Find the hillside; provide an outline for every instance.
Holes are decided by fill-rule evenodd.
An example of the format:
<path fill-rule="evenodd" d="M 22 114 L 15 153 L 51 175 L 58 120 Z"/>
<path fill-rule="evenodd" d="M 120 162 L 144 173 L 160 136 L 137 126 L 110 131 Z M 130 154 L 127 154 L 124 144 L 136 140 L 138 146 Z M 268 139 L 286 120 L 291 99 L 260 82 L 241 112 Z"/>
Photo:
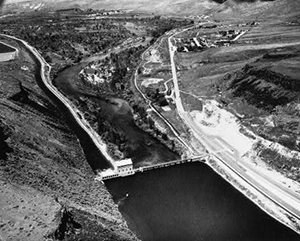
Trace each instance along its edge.
<path fill-rule="evenodd" d="M 0 236 L 1 240 L 57 240 L 92 240 L 96 235 L 98 239 L 113 240 L 135 240 L 134 236 L 128 229 L 125 222 L 104 185 L 94 180 L 94 174 L 86 159 L 81 147 L 76 137 L 63 120 L 67 119 L 55 105 L 41 90 L 37 83 L 38 70 L 36 64 L 28 53 L 14 42 L 9 42 L 20 49 L 20 56 L 16 61 L 0 63 L 0 107 L 1 111 L 0 120 Z"/>
<path fill-rule="evenodd" d="M 75 8 L 88 9 L 125 10 L 142 13 L 143 12 L 155 14 L 162 14 L 181 16 L 191 16 L 211 15 L 216 19 L 223 21 L 226 19 L 247 18 L 272 17 L 288 13 L 300 4 L 296 1 L 276 0 L 260 0 L 254 1 L 244 0 L 203 0 L 199 1 L 195 0 L 167 0 L 163 1 L 157 0 L 150 1 L 146 0 L 89 0 L 81 1 L 77 0 L 73 1 L 67 0 L 48 1 L 44 0 L 6 0 L 3 9 L 3 14 L 23 12 L 42 11 L 51 11 L 61 9 Z"/>
<path fill-rule="evenodd" d="M 266 138 L 281 144 L 293 150 L 300 151 L 298 143 L 299 135 L 299 120 L 300 88 L 299 84 L 300 78 L 300 63 L 299 20 L 300 4 L 295 1 L 277 1 L 270 3 L 264 3 L 269 6 L 265 10 L 263 15 L 256 19 L 260 25 L 251 29 L 235 44 L 231 46 L 226 50 L 220 51 L 227 55 L 234 52 L 246 60 L 237 71 L 230 73 L 218 82 L 222 91 L 223 100 L 230 99 L 233 108 L 242 116 L 244 116 L 241 120 L 254 131 Z M 281 13 L 279 18 L 274 15 Z"/>
<path fill-rule="evenodd" d="M 238 3 L 234 1 L 227 1 L 219 6 L 213 17 L 216 23 L 182 33 L 177 43 L 180 50 L 177 54 L 177 64 L 179 68 L 180 87 L 185 96 L 185 104 L 187 109 L 193 113 L 198 113 L 198 120 L 203 115 L 207 115 L 206 126 L 213 126 L 213 117 L 217 120 L 214 125 L 219 127 L 219 133 L 234 146 L 239 146 L 244 153 L 251 149 L 253 139 L 261 140 L 254 145 L 252 155 L 253 159 L 259 157 L 265 161 L 268 166 L 299 182 L 300 178 L 299 171 L 300 139 L 299 135 L 300 75 L 300 41 L 299 20 L 300 6 L 299 1 L 292 1 L 278 0 L 276 1 L 261 1 Z M 229 130 L 230 122 L 221 127 L 220 121 L 224 120 L 215 109 L 230 111 L 229 119 L 232 125 L 246 141 L 248 137 L 250 142 L 240 142 L 234 140 L 232 132 L 228 131 L 228 135 L 224 137 L 227 125 Z M 196 101 L 202 100 L 202 108 Z M 198 48 L 196 44 L 202 44 Z M 211 102 L 212 99 L 219 102 Z"/>
<path fill-rule="evenodd" d="M 253 126 L 251 129 L 268 139 L 279 143 L 293 150 L 300 150 L 298 143 L 299 129 L 299 120 L 300 88 L 299 84 L 300 68 L 299 70 L 300 57 L 299 46 L 297 50 L 288 50 L 284 49 L 274 53 L 266 53 L 263 57 L 252 63 L 247 65 L 239 71 L 236 72 L 225 82 L 227 86 L 223 93 L 223 97 L 230 98 L 233 102 L 237 111 L 243 116 L 242 121 L 248 125 Z M 259 123 L 259 128 L 255 127 Z"/>
<path fill-rule="evenodd" d="M 38 0 L 40 1 L 32 0 L 8 0 L 4 8 L 5 11 L 28 11 L 48 9 L 62 9 L 66 8 L 79 7 L 83 9 L 121 9 L 134 11 L 139 12 L 147 12 L 157 14 L 175 14 L 177 15 L 202 14 L 208 10 L 210 10 L 218 5 L 215 1 L 207 0 L 198 1 L 196 0 L 174 0 L 176 1 L 168 0 L 164 1 L 156 0 L 151 1 L 145 0 L 98 0 L 74 1 L 64 0 L 52 1 Z"/>
<path fill-rule="evenodd" d="M 295 10 L 299 9 L 299 5 L 300 5 L 299 1 L 277 0 L 264 0 L 266 1 L 260 0 L 255 1 L 231 0 L 227 0 L 222 4 L 216 7 L 213 13 L 213 17 L 221 21 L 230 20 L 247 20 L 262 19 L 266 20 L 267 19 L 273 20 L 280 18 L 285 18 L 289 15 L 296 15 L 299 13 Z"/>

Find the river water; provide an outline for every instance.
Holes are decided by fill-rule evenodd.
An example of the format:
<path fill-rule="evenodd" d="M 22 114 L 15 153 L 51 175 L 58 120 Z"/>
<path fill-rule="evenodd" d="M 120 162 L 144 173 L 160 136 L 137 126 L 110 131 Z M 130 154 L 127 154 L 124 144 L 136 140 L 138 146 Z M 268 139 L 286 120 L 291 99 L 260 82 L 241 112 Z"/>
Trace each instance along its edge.
<path fill-rule="evenodd" d="M 232 241 L 236 240 L 255 241 L 259 240 L 282 241 L 289 241 L 300 240 L 300 236 L 294 232 L 266 214 L 203 163 L 191 163 L 147 172 L 124 178 L 110 180 L 105 183 L 130 227 L 142 240 L 161 241 L 168 240 L 172 241 L 181 240 L 187 241 L 192 240 L 225 240 Z M 120 128 L 126 129 L 125 133 L 129 134 L 135 145 L 141 144 L 142 148 L 132 153 L 134 160 L 152 158 L 155 151 L 155 162 L 173 159 L 176 155 L 157 142 L 153 145 L 146 145 L 149 141 L 149 135 L 137 129 L 137 127 L 127 123 L 132 123 L 131 113 L 120 108 L 120 112 L 116 111 L 115 105 L 107 105 L 105 111 L 110 114 L 108 118 L 116 118 L 112 120 L 120 124 Z M 44 85 L 37 71 L 36 76 L 39 85 L 43 90 L 56 104 L 64 115 L 69 126 L 75 133 L 79 139 L 85 153 L 87 160 L 93 169 L 104 169 L 109 165 L 89 137 L 73 119 L 66 109 Z M 128 121 L 121 125 L 122 118 Z"/>
<path fill-rule="evenodd" d="M 43 91 L 47 96 L 57 107 L 64 119 L 64 120 L 69 127 L 76 135 L 79 140 L 84 152 L 87 159 L 90 165 L 93 170 L 101 169 L 105 169 L 110 167 L 109 163 L 105 159 L 105 158 L 102 154 L 98 149 L 90 137 L 81 127 L 76 121 L 71 114 L 66 106 L 46 87 L 41 78 L 40 73 L 40 64 L 33 54 L 29 51 L 20 43 L 19 43 L 22 48 L 30 55 L 35 62 L 37 66 L 34 74 L 38 85 Z"/>
<path fill-rule="evenodd" d="M 132 158 L 135 167 L 138 167 L 166 161 L 175 160 L 180 158 L 178 155 L 172 152 L 163 145 L 156 139 L 136 126 L 134 120 L 131 108 L 127 102 L 121 99 L 106 95 L 101 95 L 91 94 L 84 90 L 77 88 L 75 77 L 72 80 L 73 73 L 80 72 L 80 65 L 66 69 L 61 72 L 54 81 L 55 85 L 62 92 L 67 95 L 77 99 L 81 97 L 86 97 L 93 101 L 101 111 L 101 115 L 104 119 L 100 120 L 108 122 L 115 131 L 126 137 L 126 158 Z M 91 166 L 95 166 L 94 160 L 88 159 Z"/>
<path fill-rule="evenodd" d="M 300 236 L 274 219 L 270 217 L 219 176 L 204 163 L 191 163 L 147 172 L 124 178 L 110 180 L 105 182 L 116 203 L 119 205 L 119 209 L 127 221 L 130 228 L 144 241 L 162 241 L 166 240 L 175 241 L 213 240 L 218 241 L 256 241 L 260 240 L 269 241 L 289 241 L 300 240 Z"/>

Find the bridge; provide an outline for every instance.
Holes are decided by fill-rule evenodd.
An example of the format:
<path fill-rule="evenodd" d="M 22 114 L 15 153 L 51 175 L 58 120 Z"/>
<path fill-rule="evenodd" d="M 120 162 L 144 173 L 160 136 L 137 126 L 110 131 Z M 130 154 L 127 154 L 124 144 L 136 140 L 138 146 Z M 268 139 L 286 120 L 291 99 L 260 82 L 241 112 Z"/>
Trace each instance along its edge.
<path fill-rule="evenodd" d="M 132 160 L 130 159 L 123 160 L 118 162 L 121 163 L 116 165 L 117 167 L 115 170 L 109 169 L 102 172 L 98 173 L 96 178 L 94 179 L 101 181 L 117 178 L 122 177 L 133 175 L 136 173 L 144 172 L 149 171 L 156 169 L 164 168 L 172 166 L 177 165 L 194 162 L 201 162 L 205 163 L 207 159 L 210 155 L 208 153 L 204 153 L 204 154 L 183 159 L 175 160 L 162 163 L 157 163 L 152 165 L 141 167 L 135 168 L 134 170 Z"/>
<path fill-rule="evenodd" d="M 143 167 L 141 167 L 134 169 L 135 173 L 149 171 L 155 169 L 163 168 L 171 166 L 183 164 L 191 162 L 195 162 L 197 161 L 205 163 L 205 158 L 209 155 L 205 154 L 207 155 L 203 155 L 189 158 L 176 160 L 170 161 L 164 163 L 160 163 L 147 166 Z"/>

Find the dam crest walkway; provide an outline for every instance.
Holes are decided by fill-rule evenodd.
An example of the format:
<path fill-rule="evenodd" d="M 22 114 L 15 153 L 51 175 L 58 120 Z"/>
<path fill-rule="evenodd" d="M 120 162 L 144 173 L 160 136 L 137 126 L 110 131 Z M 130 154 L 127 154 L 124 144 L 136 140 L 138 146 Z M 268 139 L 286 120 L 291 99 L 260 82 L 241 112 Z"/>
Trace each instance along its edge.
<path fill-rule="evenodd" d="M 101 181 L 107 180 L 120 177 L 124 177 L 128 176 L 133 175 L 136 173 L 140 173 L 157 169 L 164 168 L 177 165 L 194 162 L 200 162 L 205 163 L 206 161 L 210 156 L 208 153 L 203 153 L 203 154 L 182 159 L 174 160 L 161 163 L 155 163 L 155 164 L 142 167 L 134 168 L 131 159 L 129 159 L 125 160 L 126 164 L 127 165 L 121 166 L 120 166 L 114 170 L 111 170 L 111 169 L 101 172 L 98 173 L 96 178 L 94 179 Z M 124 161 L 119 161 L 121 162 L 125 161 L 123 160 Z"/>

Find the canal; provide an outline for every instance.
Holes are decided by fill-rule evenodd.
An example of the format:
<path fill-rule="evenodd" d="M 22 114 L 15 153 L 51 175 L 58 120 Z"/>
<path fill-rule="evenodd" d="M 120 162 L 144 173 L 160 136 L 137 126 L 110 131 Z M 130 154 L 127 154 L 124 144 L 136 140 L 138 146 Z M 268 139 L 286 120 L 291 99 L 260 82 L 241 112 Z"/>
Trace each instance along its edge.
<path fill-rule="evenodd" d="M 41 64 L 31 52 L 20 42 L 18 42 L 20 47 L 30 55 L 34 61 L 36 65 L 35 73 L 35 78 L 38 85 L 52 102 L 58 107 L 59 114 L 63 116 L 64 120 L 68 126 L 75 134 L 79 140 L 89 164 L 93 170 L 101 169 L 105 169 L 110 167 L 109 163 L 98 149 L 91 138 L 85 131 L 76 121 L 73 116 L 65 105 L 46 87 L 41 77 L 40 72 Z"/>

